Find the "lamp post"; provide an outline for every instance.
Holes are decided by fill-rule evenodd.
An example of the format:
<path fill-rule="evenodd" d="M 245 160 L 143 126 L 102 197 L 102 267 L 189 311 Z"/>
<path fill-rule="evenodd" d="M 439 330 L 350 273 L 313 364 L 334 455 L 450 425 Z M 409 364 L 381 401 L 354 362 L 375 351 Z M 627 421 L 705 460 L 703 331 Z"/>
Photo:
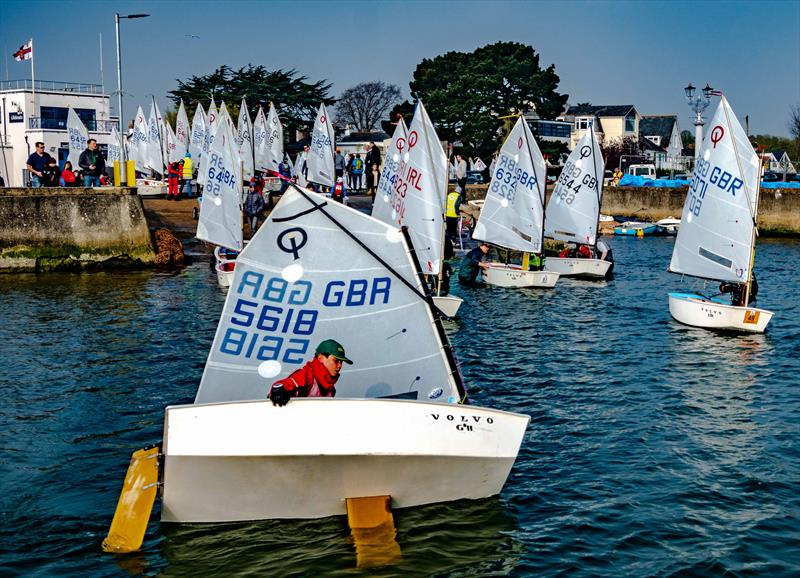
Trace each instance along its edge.
<path fill-rule="evenodd" d="M 706 87 L 702 89 L 702 97 L 699 96 L 695 97 L 694 93 L 696 89 L 690 82 L 688 86 L 684 88 L 687 99 L 687 104 L 695 113 L 694 126 L 695 124 L 695 160 L 697 158 L 702 141 L 704 120 L 702 114 L 709 105 L 711 96 L 713 92 L 713 88 L 707 83 Z"/>
<path fill-rule="evenodd" d="M 120 129 L 120 134 L 122 141 L 120 144 L 120 157 L 121 161 L 120 174 L 120 183 L 117 185 L 127 184 L 125 165 L 126 159 L 126 153 L 125 146 L 127 138 L 127 129 L 123 125 L 124 121 L 123 106 L 123 96 L 121 76 L 121 64 L 119 19 L 129 19 L 144 18 L 149 16 L 149 14 L 139 14 L 121 15 L 115 12 L 116 49 L 117 71 L 118 88 L 117 92 L 118 98 L 118 110 Z"/>

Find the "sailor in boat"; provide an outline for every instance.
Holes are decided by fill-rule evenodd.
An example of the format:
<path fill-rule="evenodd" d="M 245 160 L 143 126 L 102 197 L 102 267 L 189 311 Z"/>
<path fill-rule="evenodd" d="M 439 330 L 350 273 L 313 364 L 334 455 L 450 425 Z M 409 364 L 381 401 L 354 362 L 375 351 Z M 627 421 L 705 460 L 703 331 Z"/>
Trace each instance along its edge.
<path fill-rule="evenodd" d="M 731 304 L 734 306 L 745 306 L 744 300 L 746 292 L 746 283 L 740 283 L 722 282 L 719 287 L 719 290 L 721 294 L 731 293 Z M 758 289 L 758 284 L 754 273 L 753 274 L 747 306 L 753 305 L 755 302 Z"/>
<path fill-rule="evenodd" d="M 335 340 L 329 339 L 321 342 L 315 350 L 315 357 L 310 361 L 287 377 L 274 383 L 269 392 L 268 396 L 274 406 L 285 406 L 292 397 L 334 397 L 336 392 L 335 385 L 339 377 L 343 363 L 352 365 L 352 361 L 346 357 L 344 347 Z"/>
<path fill-rule="evenodd" d="M 466 255 L 462 261 L 458 276 L 460 285 L 471 286 L 484 286 L 476 280 L 481 269 L 485 269 L 489 267 L 488 263 L 483 262 L 483 260 L 489 252 L 490 248 L 489 244 L 485 242 L 481 242 L 478 246 L 474 248 Z"/>
<path fill-rule="evenodd" d="M 609 243 L 600 238 L 599 237 L 596 242 L 596 258 L 601 260 L 610 262 L 611 264 L 606 274 L 609 275 L 613 272 L 614 263 L 613 252 Z"/>

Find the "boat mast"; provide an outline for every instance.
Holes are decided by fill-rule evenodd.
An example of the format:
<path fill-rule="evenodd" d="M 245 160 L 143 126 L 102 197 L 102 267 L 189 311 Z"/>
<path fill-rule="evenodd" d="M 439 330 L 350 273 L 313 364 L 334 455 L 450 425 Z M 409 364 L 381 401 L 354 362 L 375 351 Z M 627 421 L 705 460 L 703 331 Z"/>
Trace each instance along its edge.
<path fill-rule="evenodd" d="M 755 208 L 751 211 L 751 216 L 752 222 L 750 238 L 750 254 L 747 279 L 743 306 L 746 307 L 749 302 L 755 254 L 755 239 L 757 235 L 757 222 L 758 202 L 760 189 L 761 173 L 762 168 L 759 165 L 759 177 L 756 186 L 754 203 L 751 205 Z M 731 140 L 733 147 L 736 160 L 740 175 L 744 176 L 742 168 L 740 156 L 737 149 L 735 136 L 731 130 Z M 720 94 L 724 104 L 723 111 L 724 109 L 727 124 L 729 129 L 732 127 L 729 116 L 727 99 L 725 99 L 724 95 Z M 744 193 L 747 195 L 747 188 Z"/>
<path fill-rule="evenodd" d="M 596 194 L 598 203 L 597 210 L 597 215 L 595 233 L 595 241 L 593 245 L 596 258 L 597 254 L 597 239 L 599 234 L 600 211 L 602 195 L 602 188 L 603 184 L 601 179 L 598 178 L 597 169 L 597 160 L 594 156 L 594 152 L 597 147 L 594 146 L 596 142 L 596 135 L 592 124 L 591 129 L 592 147 L 592 162 L 594 175 L 596 182 Z"/>
<path fill-rule="evenodd" d="M 541 204 L 542 216 L 541 231 L 539 260 L 540 266 L 544 267 L 544 260 L 545 250 L 544 246 L 545 232 L 545 215 L 546 209 L 545 205 L 546 189 L 546 162 L 545 164 L 545 171 L 540 180 L 538 175 L 536 175 L 539 192 L 539 199 Z M 535 174 L 535 164 L 533 161 L 533 157 L 529 139 L 529 132 L 531 137 L 533 136 L 523 115 L 520 113 L 520 117 L 524 125 L 523 130 L 528 151 L 529 157 L 531 159 Z M 524 263 L 522 269 L 527 269 Z M 527 257 L 527 252 L 523 254 Z"/>

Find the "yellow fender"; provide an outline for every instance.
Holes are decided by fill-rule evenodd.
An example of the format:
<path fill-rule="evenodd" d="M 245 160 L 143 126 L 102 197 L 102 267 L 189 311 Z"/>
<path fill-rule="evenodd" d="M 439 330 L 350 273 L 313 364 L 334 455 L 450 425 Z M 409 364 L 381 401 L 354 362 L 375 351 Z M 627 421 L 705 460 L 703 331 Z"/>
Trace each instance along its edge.
<path fill-rule="evenodd" d="M 160 445 L 135 451 L 132 455 L 115 513 L 107 536 L 101 545 L 104 552 L 125 553 L 136 551 L 141 547 L 156 495 L 158 487 Z"/>

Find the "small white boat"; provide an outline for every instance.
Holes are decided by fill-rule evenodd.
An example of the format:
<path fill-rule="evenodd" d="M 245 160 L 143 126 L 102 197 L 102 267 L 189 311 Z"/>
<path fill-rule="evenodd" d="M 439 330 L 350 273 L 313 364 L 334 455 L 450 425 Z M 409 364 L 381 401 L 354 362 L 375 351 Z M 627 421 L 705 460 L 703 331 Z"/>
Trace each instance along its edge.
<path fill-rule="evenodd" d="M 658 231 L 670 235 L 676 235 L 678 231 L 680 224 L 680 219 L 676 219 L 673 217 L 667 217 L 669 218 L 662 219 L 656 222 L 657 227 L 659 228 Z"/>
<path fill-rule="evenodd" d="M 529 420 L 528 416 L 466 405 L 401 400 L 308 398 L 294 400 L 281 409 L 265 401 L 175 406 L 166 408 L 165 428 L 162 520 L 168 522 L 226 522 L 265 519 L 302 519 L 345 515 L 345 497 L 390 495 L 393 509 L 461 499 L 480 499 L 499 493 L 513 465 Z M 313 484 L 313 497 L 301 489 L 306 484 Z"/>
<path fill-rule="evenodd" d="M 136 179 L 137 194 L 142 197 L 165 197 L 167 193 L 168 189 L 167 183 L 165 182 L 154 179 Z"/>
<path fill-rule="evenodd" d="M 236 262 L 235 260 L 222 260 L 216 262 L 215 267 L 219 287 L 227 288 L 230 287 L 233 278 Z"/>
<path fill-rule="evenodd" d="M 686 325 L 712 329 L 759 333 L 763 333 L 767 325 L 773 316 L 773 312 L 754 307 L 734 306 L 717 300 L 692 293 L 676 293 L 669 293 L 669 310 L 672 317 L 677 321 Z"/>
<path fill-rule="evenodd" d="M 598 259 L 574 258 L 548 257 L 545 260 L 547 269 L 566 277 L 571 277 L 593 279 L 605 279 L 608 275 L 609 268 L 612 266 L 612 262 Z"/>
<path fill-rule="evenodd" d="M 551 288 L 555 286 L 559 277 L 558 273 L 551 271 L 541 271 L 523 270 L 519 265 L 491 262 L 488 268 L 482 270 L 483 279 L 486 284 L 502 287 L 527 288 Z"/>
<path fill-rule="evenodd" d="M 494 172 L 484 204 L 472 235 L 474 239 L 523 253 L 523 265 L 494 262 L 488 263 L 488 268 L 482 270 L 483 281 L 487 284 L 501 287 L 526 288 L 552 288 L 556 283 L 560 274 L 550 271 L 533 271 L 528 269 L 527 258 L 529 253 L 541 254 L 543 250 L 545 213 L 544 206 L 546 178 L 546 164 L 526 121 L 520 116 L 504 142 L 494 167 Z"/>
<path fill-rule="evenodd" d="M 449 295 L 445 296 L 435 295 L 433 297 L 433 301 L 437 308 L 449 318 L 455 317 L 463 301 L 461 298 Z"/>
<path fill-rule="evenodd" d="M 760 174 L 760 162 L 746 133 L 737 119 L 725 97 L 722 96 L 699 152 L 698 161 L 685 202 L 669 268 L 669 272 L 731 284 L 735 287 L 736 303 L 725 303 L 721 297 L 708 298 L 695 293 L 669 293 L 669 311 L 673 318 L 682 323 L 700 328 L 763 333 L 774 312 L 754 307 L 751 302 L 757 289 L 753 274 Z"/>

